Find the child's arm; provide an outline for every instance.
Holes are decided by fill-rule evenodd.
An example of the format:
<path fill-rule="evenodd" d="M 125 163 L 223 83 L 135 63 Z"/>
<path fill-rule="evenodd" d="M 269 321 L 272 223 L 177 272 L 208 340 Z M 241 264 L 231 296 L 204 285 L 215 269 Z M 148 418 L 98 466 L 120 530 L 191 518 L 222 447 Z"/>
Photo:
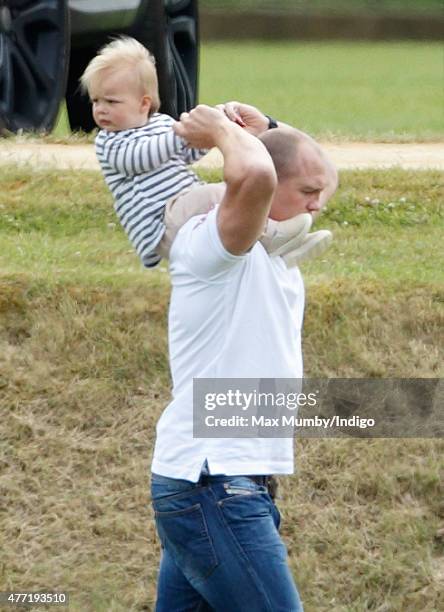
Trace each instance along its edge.
<path fill-rule="evenodd" d="M 97 155 L 115 171 L 121 174 L 129 176 L 150 172 L 158 168 L 174 156 L 183 154 L 187 147 L 186 142 L 174 133 L 172 129 L 168 129 L 165 133 L 149 135 L 144 130 L 122 133 L 118 132 L 106 135 L 99 134 L 96 140 Z"/>
<path fill-rule="evenodd" d="M 209 149 L 202 149 L 190 147 L 187 147 L 181 154 L 182 159 L 188 164 L 192 164 L 200 159 L 209 152 Z"/>

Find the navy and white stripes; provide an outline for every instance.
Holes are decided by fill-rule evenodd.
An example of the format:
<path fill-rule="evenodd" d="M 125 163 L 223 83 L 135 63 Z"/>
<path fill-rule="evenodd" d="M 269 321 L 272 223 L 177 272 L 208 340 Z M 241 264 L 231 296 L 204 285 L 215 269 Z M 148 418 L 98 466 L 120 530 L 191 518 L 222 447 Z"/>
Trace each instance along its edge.
<path fill-rule="evenodd" d="M 105 180 L 113 195 L 115 202 L 115 209 L 121 223 L 134 246 L 145 267 L 152 267 L 158 264 L 161 258 L 154 250 L 164 234 L 164 213 L 166 202 L 181 192 L 201 183 L 196 174 L 187 166 L 202 157 L 207 151 L 188 147 L 185 141 L 173 132 L 172 127 L 174 120 L 167 115 L 156 113 L 150 119 L 147 125 L 143 127 L 115 132 L 100 131 L 96 138 L 96 152 Z"/>

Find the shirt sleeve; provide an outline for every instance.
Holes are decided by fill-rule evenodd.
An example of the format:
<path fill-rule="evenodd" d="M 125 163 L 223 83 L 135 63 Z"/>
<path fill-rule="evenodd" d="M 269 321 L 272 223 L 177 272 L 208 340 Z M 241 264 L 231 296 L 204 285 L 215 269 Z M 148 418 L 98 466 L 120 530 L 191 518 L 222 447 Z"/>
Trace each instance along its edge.
<path fill-rule="evenodd" d="M 170 255 L 170 263 L 172 274 L 179 268 L 195 277 L 208 282 L 224 282 L 232 269 L 236 266 L 242 264 L 248 256 L 247 254 L 237 256 L 230 253 L 226 250 L 221 241 L 217 225 L 217 207 L 205 215 L 191 218 L 181 230 L 173 243 Z"/>
<path fill-rule="evenodd" d="M 175 155 L 182 155 L 186 148 L 186 142 L 170 129 L 164 133 L 153 135 L 147 135 L 136 130 L 129 133 L 110 133 L 106 139 L 97 140 L 96 144 L 98 157 L 115 171 L 126 176 L 132 176 L 155 170 Z"/>
<path fill-rule="evenodd" d="M 192 164 L 200 159 L 208 153 L 210 149 L 199 149 L 187 147 L 182 154 L 182 159 L 188 164 Z"/>

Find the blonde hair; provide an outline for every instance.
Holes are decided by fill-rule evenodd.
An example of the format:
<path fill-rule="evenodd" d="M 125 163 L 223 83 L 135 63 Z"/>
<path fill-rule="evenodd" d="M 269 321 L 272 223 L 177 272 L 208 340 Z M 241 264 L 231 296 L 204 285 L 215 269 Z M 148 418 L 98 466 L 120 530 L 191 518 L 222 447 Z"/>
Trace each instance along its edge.
<path fill-rule="evenodd" d="M 142 92 L 151 98 L 150 115 L 158 111 L 160 106 L 157 74 L 154 56 L 143 45 L 133 38 L 129 37 L 119 37 L 101 48 L 95 57 L 91 60 L 80 78 L 80 85 L 83 93 L 90 93 L 94 83 L 104 71 L 113 71 L 126 66 L 133 72 L 136 82 L 140 87 Z"/>

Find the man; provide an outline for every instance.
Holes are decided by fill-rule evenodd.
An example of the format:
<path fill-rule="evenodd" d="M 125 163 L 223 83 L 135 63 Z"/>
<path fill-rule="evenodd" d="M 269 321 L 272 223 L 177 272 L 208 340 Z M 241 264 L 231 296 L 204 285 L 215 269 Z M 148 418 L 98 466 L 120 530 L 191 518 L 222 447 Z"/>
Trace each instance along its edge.
<path fill-rule="evenodd" d="M 301 332 L 305 294 L 299 268 L 287 268 L 281 257 L 269 257 L 259 240 L 268 216 L 280 222 L 301 213 L 315 215 L 336 188 L 336 173 L 312 139 L 288 126 L 267 131 L 268 119 L 253 107 L 232 102 L 224 108 L 225 113 L 202 105 L 182 115 L 174 130 L 194 147 L 210 148 L 216 145 L 223 153 L 226 190 L 220 206 L 206 215 L 189 219 L 173 243 L 170 256 L 172 292 L 169 316 L 169 343 L 174 398 L 159 419 L 152 469 L 152 496 L 157 528 L 163 547 L 158 584 L 157 612 L 211 611 L 236 612 L 300 612 L 302 605 L 286 560 L 286 550 L 278 532 L 280 515 L 267 489 L 269 475 L 293 473 L 293 439 L 260 438 L 193 438 L 193 378 L 302 378 Z M 238 118 L 246 125 L 245 129 L 230 119 Z"/>

